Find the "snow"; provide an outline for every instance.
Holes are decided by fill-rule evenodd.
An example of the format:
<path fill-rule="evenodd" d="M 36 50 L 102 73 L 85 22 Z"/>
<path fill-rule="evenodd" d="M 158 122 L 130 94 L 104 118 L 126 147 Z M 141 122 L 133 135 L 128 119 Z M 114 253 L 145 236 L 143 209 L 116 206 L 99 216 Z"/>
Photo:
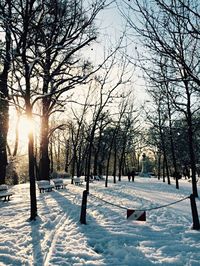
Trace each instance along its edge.
<path fill-rule="evenodd" d="M 7 265 L 19 266 L 23 265 L 50 266 L 110 265 L 131 266 L 169 265 L 192 266 L 200 265 L 200 231 L 192 230 L 192 220 L 190 200 L 185 197 L 191 195 L 191 184 L 186 180 L 180 180 L 180 189 L 176 190 L 174 180 L 171 186 L 154 178 L 135 178 L 135 182 L 128 182 L 125 176 L 122 181 L 115 184 L 111 183 L 112 179 L 106 189 L 103 181 L 96 181 L 90 184 L 90 193 L 88 197 L 86 225 L 80 224 L 80 209 L 83 191 L 85 186 L 70 185 L 70 180 L 65 180 L 68 184 L 66 189 L 55 190 L 51 192 L 40 193 L 37 189 L 38 217 L 36 221 L 29 222 L 30 209 L 29 184 L 23 184 L 12 187 L 13 195 L 10 202 L 0 201 L 0 266 Z M 126 217 L 126 208 L 139 210 L 156 208 L 185 198 L 186 199 L 169 206 L 146 211 L 147 220 L 145 222 L 139 221 L 129 221 Z M 196 199 L 198 210 L 200 209 L 200 200 Z"/>

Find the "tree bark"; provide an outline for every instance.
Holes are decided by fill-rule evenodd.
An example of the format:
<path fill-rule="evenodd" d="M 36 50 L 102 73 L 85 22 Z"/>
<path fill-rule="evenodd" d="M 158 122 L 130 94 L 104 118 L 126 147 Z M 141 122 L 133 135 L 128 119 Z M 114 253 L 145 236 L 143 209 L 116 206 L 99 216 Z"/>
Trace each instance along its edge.
<path fill-rule="evenodd" d="M 49 140 L 48 134 L 49 132 L 49 119 L 48 115 L 43 115 L 42 119 L 41 128 L 41 133 L 40 152 L 40 158 L 39 167 L 40 175 L 40 179 L 45 180 L 49 180 L 50 168 L 50 162 L 48 150 Z"/>
<path fill-rule="evenodd" d="M 6 167 L 8 163 L 7 160 L 7 148 L 6 150 L 7 144 L 8 125 L 9 119 L 9 113 L 8 92 L 8 73 L 10 68 L 11 60 L 11 35 L 10 26 L 12 13 L 11 12 L 11 2 L 12 1 L 8 0 L 7 5 L 5 9 L 4 19 L 5 25 L 4 25 L 6 29 L 5 32 L 5 56 L 3 64 L 3 69 L 1 74 L 0 75 L 0 184 L 1 184 L 5 183 L 6 173 Z M 6 12 L 7 9 L 7 14 Z"/>
<path fill-rule="evenodd" d="M 29 139 L 28 147 L 29 161 L 29 171 L 30 185 L 30 189 L 31 207 L 31 213 L 30 220 L 35 220 L 37 215 L 37 204 L 36 195 L 35 178 L 35 171 L 34 173 L 35 167 L 34 149 L 34 143 L 33 132 L 30 132 L 29 135 L 28 139 Z"/>
<path fill-rule="evenodd" d="M 4 184 L 5 182 L 6 174 L 7 158 L 7 148 L 6 150 L 7 143 L 8 123 L 9 117 L 8 110 L 9 112 L 8 96 L 7 79 L 8 75 L 9 74 L 5 73 L 0 76 L 0 184 Z"/>
<path fill-rule="evenodd" d="M 113 173 L 113 183 L 116 183 L 116 179 L 117 165 L 117 147 L 116 138 L 115 136 L 114 143 L 114 158 Z"/>
<path fill-rule="evenodd" d="M 191 112 L 189 112 L 188 115 L 188 142 L 189 146 L 190 160 L 192 175 L 192 189 L 194 197 L 198 197 L 197 185 L 196 176 L 196 161 L 194 149 L 193 132 L 192 123 Z"/>

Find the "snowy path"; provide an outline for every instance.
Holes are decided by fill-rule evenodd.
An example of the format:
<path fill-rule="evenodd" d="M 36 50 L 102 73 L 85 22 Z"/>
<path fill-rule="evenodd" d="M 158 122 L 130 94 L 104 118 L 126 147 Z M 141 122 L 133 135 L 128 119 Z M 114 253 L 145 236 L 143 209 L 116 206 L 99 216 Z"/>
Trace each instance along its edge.
<path fill-rule="evenodd" d="M 154 179 L 137 178 L 135 183 L 125 181 L 115 184 L 110 184 L 106 190 L 103 182 L 94 182 L 90 187 L 90 194 L 94 195 L 107 201 L 106 203 L 92 196 L 88 196 L 87 225 L 81 225 L 79 221 L 83 187 L 79 187 L 69 184 L 66 189 L 41 194 L 37 193 L 39 217 L 36 222 L 29 222 L 29 184 L 18 185 L 13 188 L 15 194 L 9 203 L 0 202 L 1 219 L 0 228 L 0 266 L 7 265 L 16 266 L 21 265 L 54 266 L 107 265 L 125 266 L 161 265 L 181 265 L 193 266 L 200 265 L 200 232 L 191 230 L 192 219 L 189 199 L 168 207 L 147 211 L 147 222 L 126 221 L 126 210 L 110 204 L 111 203 L 133 209 L 147 209 L 167 204 L 191 195 L 191 184 L 182 180 L 180 190 L 176 190 L 174 183 L 170 186 Z M 200 202 L 197 198 L 197 206 L 200 211 Z"/>

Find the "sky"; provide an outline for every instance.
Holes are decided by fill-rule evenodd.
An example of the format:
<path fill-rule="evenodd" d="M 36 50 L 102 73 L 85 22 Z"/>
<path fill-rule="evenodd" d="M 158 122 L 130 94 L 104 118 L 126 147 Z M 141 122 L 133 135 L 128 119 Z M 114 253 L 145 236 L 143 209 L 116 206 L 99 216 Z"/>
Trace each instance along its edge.
<path fill-rule="evenodd" d="M 99 34 L 97 39 L 98 45 L 94 44 L 93 55 L 96 61 L 101 60 L 100 54 L 102 57 L 101 50 L 103 53 L 104 47 L 114 47 L 119 41 L 119 39 L 122 35 L 126 28 L 128 40 L 125 35 L 124 42 L 128 44 L 127 49 L 127 56 L 132 58 L 136 58 L 135 49 L 136 43 L 138 46 L 138 39 L 134 41 L 134 34 L 129 35 L 128 32 L 133 32 L 127 27 L 127 23 L 118 9 L 115 1 L 110 7 L 105 9 L 106 10 L 101 11 L 97 17 L 96 24 L 99 29 Z M 142 72 L 138 69 L 133 71 L 135 67 L 131 63 L 129 67 L 133 73 L 132 80 L 132 84 L 129 86 L 134 90 L 134 94 L 136 99 L 136 103 L 138 107 L 144 102 L 147 97 L 147 93 L 145 91 L 145 83 L 142 77 Z M 122 1 L 117 1 L 120 2 L 122 5 Z M 131 61 L 134 63 L 134 60 Z M 125 11 L 125 7 L 123 10 Z"/>
<path fill-rule="evenodd" d="M 187 197 L 191 194 L 191 183 L 186 180 L 180 180 L 180 190 L 176 190 L 174 180 L 170 186 L 154 178 L 142 178 L 136 176 L 135 182 L 128 182 L 127 177 L 123 177 L 121 182 L 111 183 L 112 178 L 109 179 L 108 188 L 104 188 L 104 181 L 95 181 L 90 184 L 90 193 L 88 199 L 86 225 L 79 224 L 82 195 L 85 185 L 81 186 L 70 185 L 70 180 L 64 180 L 67 184 L 66 188 L 49 192 L 41 193 L 37 190 L 38 217 L 36 221 L 29 222 L 29 183 L 9 187 L 13 194 L 10 202 L 4 202 L 0 199 L 0 266 L 7 266 L 80 266 L 84 265 L 91 266 L 148 266 L 155 265 L 170 266 L 200 266 L 200 232 L 192 229 L 192 221 L 190 201 Z M 138 210 L 146 210 L 146 221 L 127 220 L 127 209 Z M 195 201 L 200 212 L 200 199 Z M 164 205 L 173 203 L 182 199 L 182 201 L 166 207 Z"/>

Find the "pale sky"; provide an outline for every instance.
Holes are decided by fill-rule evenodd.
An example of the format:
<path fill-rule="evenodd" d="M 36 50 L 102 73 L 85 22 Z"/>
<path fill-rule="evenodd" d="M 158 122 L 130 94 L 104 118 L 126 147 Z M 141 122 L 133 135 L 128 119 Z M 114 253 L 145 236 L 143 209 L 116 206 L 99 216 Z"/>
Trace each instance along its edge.
<path fill-rule="evenodd" d="M 102 55 L 103 54 L 104 46 L 109 48 L 113 45 L 114 45 L 118 42 L 120 37 L 121 37 L 126 25 L 125 19 L 122 17 L 116 5 L 114 3 L 111 7 L 104 10 L 98 15 L 97 24 L 97 25 L 99 29 L 99 35 L 97 39 L 100 43 L 99 44 L 95 44 L 92 52 L 96 62 L 97 61 L 101 58 L 100 56 L 102 51 Z M 134 79 L 133 77 L 134 84 L 130 87 L 134 88 L 134 92 L 136 99 L 136 103 L 139 105 L 143 104 L 147 97 L 147 95 L 145 91 L 145 83 L 143 79 L 141 78 L 142 74 L 140 70 L 136 70 L 134 74 Z M 131 40 L 134 43 L 130 44 L 130 40 L 129 38 L 128 44 L 129 42 L 129 46 L 127 51 L 130 56 L 131 54 L 131 57 L 137 57 L 135 56 L 134 55 L 135 51 L 135 47 L 134 40 Z M 129 66 L 133 69 L 135 67 L 132 65 Z"/>

